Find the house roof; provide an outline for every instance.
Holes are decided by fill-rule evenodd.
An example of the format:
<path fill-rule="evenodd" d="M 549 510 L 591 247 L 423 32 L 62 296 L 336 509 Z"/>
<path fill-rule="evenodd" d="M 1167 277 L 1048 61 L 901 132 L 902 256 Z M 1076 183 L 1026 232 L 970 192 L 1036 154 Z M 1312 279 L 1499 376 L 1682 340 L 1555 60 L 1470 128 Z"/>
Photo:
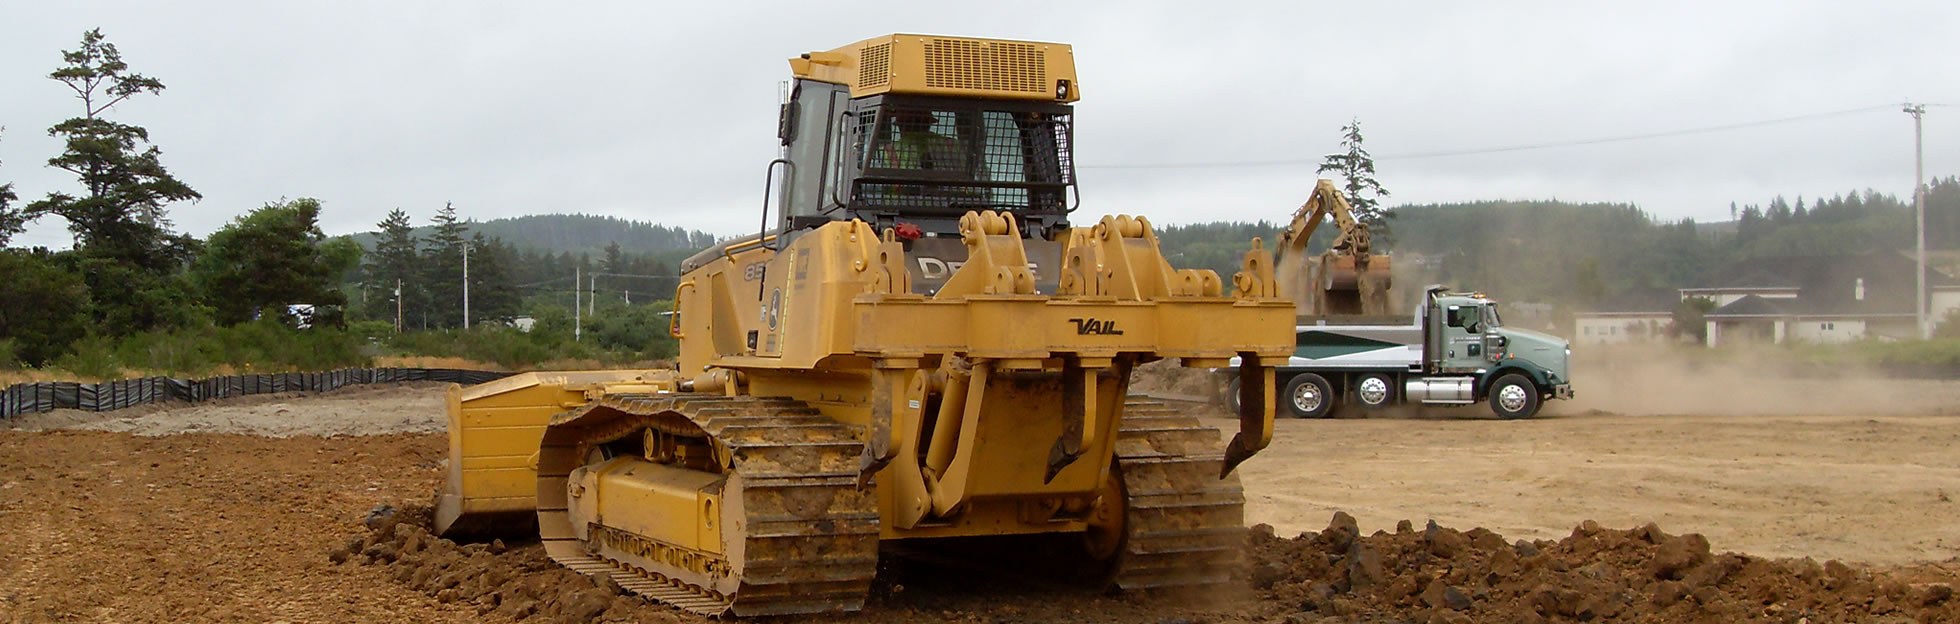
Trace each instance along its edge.
<path fill-rule="evenodd" d="M 1783 316 L 1791 314 L 1787 305 L 1778 305 L 1783 304 L 1794 303 L 1794 300 L 1774 300 L 1751 294 L 1740 298 L 1707 313 L 1706 317 L 1778 316 Z"/>

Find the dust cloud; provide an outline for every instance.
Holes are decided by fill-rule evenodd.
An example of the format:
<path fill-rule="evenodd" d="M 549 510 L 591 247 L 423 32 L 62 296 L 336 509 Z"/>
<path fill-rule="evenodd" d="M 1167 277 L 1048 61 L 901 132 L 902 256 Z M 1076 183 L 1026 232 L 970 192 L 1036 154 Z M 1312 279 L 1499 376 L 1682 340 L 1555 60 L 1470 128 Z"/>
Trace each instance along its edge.
<path fill-rule="evenodd" d="M 1577 396 L 1573 401 L 1554 401 L 1546 406 L 1546 415 L 1616 414 L 1621 415 L 1835 415 L 1842 414 L 1887 415 L 1960 413 L 1960 385 L 1940 380 L 1897 378 L 1870 367 L 1805 363 L 1770 347 L 1731 349 L 1655 345 L 1579 346 L 1573 348 L 1572 377 Z"/>

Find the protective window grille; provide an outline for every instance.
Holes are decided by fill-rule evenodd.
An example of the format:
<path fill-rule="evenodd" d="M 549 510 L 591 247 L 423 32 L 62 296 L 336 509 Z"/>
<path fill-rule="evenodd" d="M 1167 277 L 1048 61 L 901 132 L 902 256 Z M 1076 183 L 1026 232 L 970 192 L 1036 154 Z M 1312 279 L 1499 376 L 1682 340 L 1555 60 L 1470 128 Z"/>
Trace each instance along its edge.
<path fill-rule="evenodd" d="M 869 47 L 864 50 L 860 59 L 859 76 L 858 81 L 860 88 L 882 87 L 888 84 L 890 77 L 890 57 L 891 43 L 885 43 Z"/>
<path fill-rule="evenodd" d="M 1050 87 L 1046 75 L 1045 52 L 1037 46 L 1028 44 L 947 39 L 933 39 L 927 42 L 925 53 L 926 85 L 932 88 L 953 88 L 1035 93 L 1047 93 Z"/>
<path fill-rule="evenodd" d="M 1073 183 L 1070 162 L 1068 113 L 918 109 L 893 107 L 881 114 L 858 115 L 857 147 L 869 181 L 857 187 L 857 206 L 868 208 L 942 209 L 954 213 L 970 209 L 1063 210 L 1065 186 Z"/>

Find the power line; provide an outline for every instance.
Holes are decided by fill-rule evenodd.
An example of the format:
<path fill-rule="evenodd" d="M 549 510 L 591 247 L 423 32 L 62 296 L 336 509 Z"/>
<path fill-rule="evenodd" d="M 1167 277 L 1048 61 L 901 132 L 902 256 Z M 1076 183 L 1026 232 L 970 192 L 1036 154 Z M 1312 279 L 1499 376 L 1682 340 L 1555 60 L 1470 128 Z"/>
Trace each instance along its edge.
<path fill-rule="evenodd" d="M 1828 118 L 1891 109 L 1897 104 L 1882 105 L 1796 116 L 1628 135 L 1474 149 L 1394 154 L 1375 156 L 1375 160 L 1407 160 L 1476 155 L 1645 140 L 1709 133 Z M 1083 169 L 1184 169 L 1207 168 L 1250 168 L 1276 166 L 1295 166 L 1319 164 L 1319 159 L 1281 159 L 1277 160 L 1202 163 L 1125 164 L 1111 165 L 1077 165 Z"/>

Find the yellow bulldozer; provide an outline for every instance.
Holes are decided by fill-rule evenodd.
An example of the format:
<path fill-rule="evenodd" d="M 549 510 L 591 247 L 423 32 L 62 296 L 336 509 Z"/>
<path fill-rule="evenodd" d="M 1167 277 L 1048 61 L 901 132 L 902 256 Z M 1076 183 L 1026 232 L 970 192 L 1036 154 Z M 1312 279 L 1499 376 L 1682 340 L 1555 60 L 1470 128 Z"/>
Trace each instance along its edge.
<path fill-rule="evenodd" d="M 1276 271 L 1281 294 L 1296 303 L 1298 316 L 1319 317 L 1356 315 L 1379 316 L 1390 314 L 1388 292 L 1392 284 L 1390 255 L 1372 253 L 1372 236 L 1367 224 L 1354 218 L 1349 204 L 1332 181 L 1320 178 L 1306 201 L 1294 213 L 1287 227 L 1280 233 Z M 1330 248 L 1318 255 L 1308 254 L 1309 242 L 1319 225 L 1331 218 L 1337 229 Z"/>
<path fill-rule="evenodd" d="M 1164 260 L 1147 219 L 1108 215 L 1086 227 L 1073 227 L 1072 106 L 1080 97 L 1070 45 L 921 35 L 891 35 L 790 59 L 794 83 L 778 124 L 783 156 L 770 163 L 760 232 L 701 251 L 683 263 L 669 330 L 682 346 L 674 369 L 528 373 L 448 393 L 448 480 L 437 498 L 437 532 L 449 537 L 536 534 L 554 561 L 691 612 L 747 616 L 857 610 L 864 604 L 884 540 L 927 546 L 938 538 L 1063 534 L 1119 588 L 1202 587 L 1225 582 L 1242 554 L 1243 494 L 1232 469 L 1270 442 L 1273 413 L 1273 363 L 1293 349 L 1293 306 L 1278 295 L 1271 255 L 1255 242 L 1230 290 L 1213 271 L 1175 270 Z M 1234 356 L 1244 361 L 1238 430 L 1231 439 L 1160 403 L 1127 398 L 1130 370 L 1145 362 L 1174 357 L 1187 367 L 1222 367 Z"/>

